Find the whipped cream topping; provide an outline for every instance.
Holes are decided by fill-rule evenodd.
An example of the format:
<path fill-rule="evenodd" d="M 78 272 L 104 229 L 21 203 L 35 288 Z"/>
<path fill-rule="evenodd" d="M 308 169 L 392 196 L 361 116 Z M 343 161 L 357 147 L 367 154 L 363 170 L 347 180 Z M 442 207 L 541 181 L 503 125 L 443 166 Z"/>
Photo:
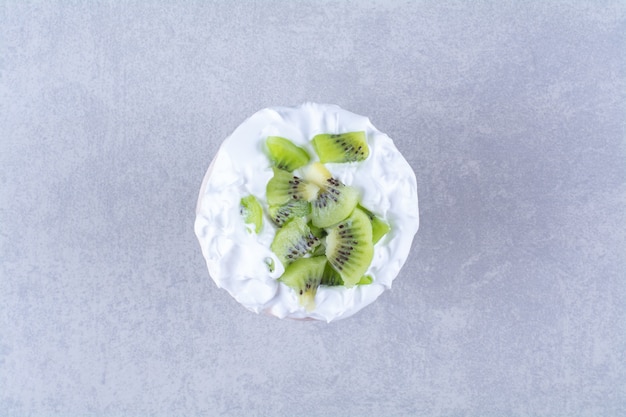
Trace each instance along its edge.
<path fill-rule="evenodd" d="M 367 117 L 357 115 L 334 105 L 305 103 L 297 107 L 274 107 L 261 110 L 242 123 L 222 144 L 205 175 L 200 191 L 196 213 L 195 231 L 208 267 L 209 273 L 217 286 L 224 289 L 249 310 L 282 318 L 323 320 L 328 322 L 351 316 L 375 300 L 385 289 L 389 289 L 408 256 L 413 238 L 419 227 L 417 186 L 414 172 L 388 136 L 376 129 Z M 374 256 L 367 273 L 373 277 L 373 284 L 355 286 L 351 288 L 320 286 L 315 297 L 316 309 L 308 313 L 299 303 L 294 291 L 277 280 L 285 270 L 270 248 L 277 229 L 265 211 L 262 230 L 257 234 L 249 232 L 240 213 L 240 199 L 246 195 L 253 194 L 266 210 L 267 204 L 265 197 L 266 186 L 273 172 L 263 144 L 268 135 L 282 136 L 307 150 L 313 161 L 318 160 L 310 140 L 318 133 L 342 133 L 352 131 L 365 131 L 371 155 L 364 161 L 356 163 L 329 163 L 325 164 L 334 177 L 360 191 L 362 205 L 389 223 L 392 229 L 374 246 Z M 266 263 L 272 259 L 276 268 L 271 273 Z M 297 169 L 293 174 L 302 176 Z"/>

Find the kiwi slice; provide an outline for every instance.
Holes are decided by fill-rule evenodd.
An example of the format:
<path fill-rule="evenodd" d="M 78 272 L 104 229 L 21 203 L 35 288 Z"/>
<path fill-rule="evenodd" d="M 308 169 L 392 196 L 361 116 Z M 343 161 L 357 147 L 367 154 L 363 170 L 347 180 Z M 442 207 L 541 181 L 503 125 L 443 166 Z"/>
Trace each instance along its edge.
<path fill-rule="evenodd" d="M 331 162 L 353 162 L 365 160 L 369 155 L 369 149 L 364 131 L 359 131 L 355 132 L 349 132 L 337 134 L 318 134 L 312 139 L 315 150 L 322 163 Z"/>
<path fill-rule="evenodd" d="M 354 209 L 358 203 L 359 195 L 355 188 L 343 185 L 337 179 L 332 179 L 327 189 L 319 193 L 317 197 L 312 203 L 311 217 L 313 225 L 325 228 L 333 225 L 346 218 Z"/>
<path fill-rule="evenodd" d="M 385 235 L 391 230 L 390 225 L 383 220 L 376 216 L 371 219 L 372 225 L 372 234 L 373 244 L 375 244 Z"/>
<path fill-rule="evenodd" d="M 357 207 L 363 211 L 369 218 L 372 224 L 372 239 L 374 245 L 386 234 L 391 230 L 390 225 L 379 217 L 374 214 L 359 204 Z"/>
<path fill-rule="evenodd" d="M 310 160 L 309 154 L 302 148 L 297 146 L 287 139 L 279 136 L 269 136 L 266 140 L 266 144 L 270 160 L 274 166 L 280 169 L 288 171 L 292 171 L 307 164 Z"/>
<path fill-rule="evenodd" d="M 301 258 L 296 260 L 287 267 L 279 280 L 289 287 L 293 289 L 296 293 L 300 304 L 305 307 L 307 311 L 312 311 L 315 307 L 315 296 L 322 279 L 327 262 L 325 256 L 317 256 L 319 257 Z"/>
<path fill-rule="evenodd" d="M 312 256 L 325 256 L 326 247 L 322 242 L 321 244 L 315 247 L 311 253 Z"/>
<path fill-rule="evenodd" d="M 324 271 L 320 285 L 333 286 L 343 286 L 344 284 L 340 274 L 334 269 L 330 263 L 327 263 Z M 368 275 L 363 275 L 355 285 L 367 285 L 372 284 L 373 280 L 372 276 Z"/>
<path fill-rule="evenodd" d="M 268 211 L 271 219 L 278 227 L 282 227 L 287 222 L 293 218 L 307 216 L 310 212 L 311 208 L 309 202 L 299 199 L 293 199 L 282 205 L 269 206 Z"/>
<path fill-rule="evenodd" d="M 368 275 L 364 275 L 357 283 L 357 285 L 368 285 L 372 283 L 373 281 L 373 280 L 372 276 Z"/>
<path fill-rule="evenodd" d="M 321 188 L 316 197 L 311 203 L 312 208 L 311 213 L 312 224 L 319 228 L 325 228 L 333 225 L 348 217 L 358 203 L 359 199 L 359 194 L 356 189 L 345 185 L 331 175 L 329 171 L 320 163 L 316 162 L 309 167 L 305 174 L 305 178 Z"/>
<path fill-rule="evenodd" d="M 291 201 L 298 200 L 310 201 L 316 198 L 319 190 L 318 186 L 312 183 L 305 181 L 289 172 L 281 169 L 274 168 L 274 175 L 269 181 L 266 187 L 266 196 L 269 206 L 282 206 Z"/>
<path fill-rule="evenodd" d="M 390 230 L 389 224 L 359 204 L 360 196 L 358 189 L 344 184 L 330 173 L 323 163 L 330 162 L 353 162 L 366 160 L 370 153 L 365 132 L 348 132 L 339 134 L 321 134 L 314 137 L 312 142 L 320 160 L 312 163 L 308 153 L 285 138 L 271 135 L 266 141 L 267 151 L 275 173 L 266 186 L 267 210 L 272 221 L 278 228 L 270 248 L 286 269 L 279 280 L 296 291 L 299 303 L 309 311 L 315 309 L 315 297 L 319 286 L 342 286 L 367 285 L 373 282 L 372 276 L 365 274 L 373 258 L 375 243 Z M 269 270 L 274 271 L 274 264 L 266 261 Z M 259 204 L 259 218 L 263 219 Z"/>
<path fill-rule="evenodd" d="M 355 208 L 351 215 L 346 219 L 329 229 L 326 239 L 326 256 L 331 264 L 341 276 L 346 286 L 350 287 L 357 284 L 368 268 L 373 258 L 372 228 L 371 223 L 368 217 L 362 210 Z"/>
<path fill-rule="evenodd" d="M 256 233 L 260 233 L 262 227 L 263 213 L 262 208 L 259 202 L 254 195 L 249 195 L 240 199 L 240 213 L 242 216 L 246 225 L 250 225 L 253 228 L 248 230 Z"/>
<path fill-rule="evenodd" d="M 320 244 L 312 251 L 312 256 L 318 256 L 325 255 L 325 239 L 324 239 L 327 234 L 326 230 L 315 226 L 309 221 L 307 225 L 313 235 L 320 239 Z"/>
<path fill-rule="evenodd" d="M 340 286 L 344 284 L 340 274 L 337 272 L 329 262 L 327 262 L 324 269 L 321 282 L 321 285 L 334 286 Z"/>
<path fill-rule="evenodd" d="M 296 217 L 289 221 L 281 228 L 277 231 L 270 248 L 276 255 L 283 264 L 285 266 L 302 257 L 317 247 L 320 243 L 320 239 L 312 234 L 306 223 L 306 218 L 302 217 Z"/>
<path fill-rule="evenodd" d="M 312 224 L 312 222 L 309 222 L 307 225 L 313 234 L 317 237 L 321 239 L 321 238 L 325 237 L 327 233 L 326 233 L 325 229 L 321 228 L 318 227 Z"/>

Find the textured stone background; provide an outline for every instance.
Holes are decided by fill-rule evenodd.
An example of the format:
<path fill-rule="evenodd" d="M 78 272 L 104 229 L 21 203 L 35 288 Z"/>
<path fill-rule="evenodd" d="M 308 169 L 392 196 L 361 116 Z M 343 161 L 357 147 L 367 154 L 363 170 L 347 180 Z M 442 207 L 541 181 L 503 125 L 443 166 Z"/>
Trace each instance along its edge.
<path fill-rule="evenodd" d="M 0 416 L 626 416 L 626 4 L 622 1 L 521 2 L 345 1 L 168 2 L 0 0 Z M 195 204 L 202 177 L 221 140 L 254 111 L 268 106 L 298 104 L 306 100 L 331 103 L 370 117 L 375 125 L 393 137 L 417 173 L 422 223 L 409 260 L 392 289 L 356 317 L 331 324 L 282 321 L 249 313 L 210 281 L 193 230 Z"/>

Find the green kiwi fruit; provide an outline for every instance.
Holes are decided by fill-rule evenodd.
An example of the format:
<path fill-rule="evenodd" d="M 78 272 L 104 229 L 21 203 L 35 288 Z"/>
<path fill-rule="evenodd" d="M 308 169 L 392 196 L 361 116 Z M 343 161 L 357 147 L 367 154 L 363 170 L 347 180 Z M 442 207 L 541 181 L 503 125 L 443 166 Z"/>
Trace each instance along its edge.
<path fill-rule="evenodd" d="M 315 247 L 311 253 L 312 256 L 325 256 L 325 252 L 326 248 L 325 244 L 323 244 L 323 240 L 320 240 L 321 243 L 317 246 Z"/>
<path fill-rule="evenodd" d="M 319 228 L 313 225 L 311 221 L 308 222 L 307 225 L 313 235 L 320 239 L 320 243 L 313 251 L 311 256 L 320 256 L 325 255 L 325 237 L 327 233 L 325 229 Z"/>
<path fill-rule="evenodd" d="M 318 257 L 301 258 L 296 260 L 288 266 L 283 274 L 279 279 L 280 281 L 295 291 L 299 302 L 308 311 L 314 310 L 315 306 L 315 296 L 322 279 L 327 261 L 325 256 L 316 256 Z"/>
<path fill-rule="evenodd" d="M 311 141 L 320 161 L 310 163 L 311 158 L 306 151 L 285 138 L 274 136 L 267 137 L 266 146 L 274 173 L 266 187 L 266 199 L 269 216 L 278 228 L 270 248 L 286 269 L 279 280 L 295 291 L 300 304 L 310 311 L 315 308 L 315 297 L 319 286 L 342 286 L 367 285 L 373 282 L 372 276 L 365 274 L 373 258 L 375 244 L 390 230 L 390 226 L 381 218 L 359 204 L 360 194 L 356 188 L 345 185 L 331 174 L 323 164 L 327 162 L 356 162 L 366 160 L 370 153 L 365 132 L 349 132 L 338 134 L 318 134 Z M 257 216 L 262 220 L 262 212 L 257 200 L 253 202 L 242 199 L 242 214 L 255 210 L 251 221 L 258 232 L 262 226 L 256 223 Z M 274 271 L 274 263 L 266 261 L 269 270 Z M 255 202 L 259 209 L 249 209 Z"/>
<path fill-rule="evenodd" d="M 327 263 L 322 280 L 320 285 L 333 286 L 343 286 L 344 284 L 339 273 L 335 271 L 333 267 L 328 263 Z M 368 285 L 373 283 L 373 279 L 371 275 L 364 275 L 355 285 Z"/>
<path fill-rule="evenodd" d="M 357 283 L 357 285 L 368 285 L 372 283 L 373 281 L 373 280 L 372 276 L 368 275 L 364 275 Z"/>
<path fill-rule="evenodd" d="M 373 244 L 375 244 L 385 235 L 391 230 L 390 225 L 380 218 L 376 216 L 371 220 L 372 224 L 372 234 Z"/>
<path fill-rule="evenodd" d="M 249 195 L 240 199 L 240 213 L 242 216 L 246 225 L 250 225 L 255 233 L 259 233 L 261 231 L 263 218 L 263 211 L 261 206 L 259 202 L 254 195 Z"/>
<path fill-rule="evenodd" d="M 366 160 L 369 155 L 369 148 L 367 142 L 365 131 L 358 131 L 356 132 L 349 132 L 337 134 L 317 134 L 312 140 L 314 148 L 322 163 L 333 162 L 341 163 L 346 162 L 354 162 Z"/>
<path fill-rule="evenodd" d="M 372 228 L 371 223 L 368 217 L 362 210 L 355 208 L 351 215 L 328 230 L 328 234 L 326 237 L 326 256 L 330 263 L 341 276 L 345 286 L 350 287 L 358 283 L 368 268 L 373 258 Z"/>
<path fill-rule="evenodd" d="M 320 162 L 315 162 L 307 166 L 304 170 L 304 178 L 310 183 L 314 184 L 319 187 L 322 188 L 326 187 L 328 179 L 332 178 L 332 175 L 328 169 Z"/>
<path fill-rule="evenodd" d="M 324 228 L 320 228 L 312 224 L 314 223 L 310 222 L 307 225 L 311 231 L 312 234 L 321 239 L 327 235 L 327 233 Z"/>
<path fill-rule="evenodd" d="M 332 266 L 328 261 L 324 270 L 324 271 L 320 285 L 333 286 L 343 286 L 344 282 L 340 275 Z M 367 285 L 372 284 L 373 280 L 372 276 L 368 275 L 363 275 L 355 285 Z"/>
<path fill-rule="evenodd" d="M 278 227 L 282 227 L 287 222 L 293 218 L 306 216 L 310 214 L 311 208 L 310 204 L 308 201 L 300 199 L 293 199 L 282 205 L 272 205 L 268 207 L 268 212 L 271 219 Z"/>
<path fill-rule="evenodd" d="M 328 261 L 325 266 L 320 285 L 333 286 L 340 286 L 344 284 L 340 274 L 339 274 Z"/>
<path fill-rule="evenodd" d="M 357 207 L 363 211 L 369 218 L 372 224 L 372 239 L 374 245 L 386 234 L 391 230 L 390 225 L 379 217 L 374 214 L 359 204 Z"/>
<path fill-rule="evenodd" d="M 307 164 L 310 160 L 309 154 L 302 148 L 297 146 L 287 139 L 279 136 L 269 136 L 266 140 L 266 144 L 268 151 L 269 158 L 273 165 L 281 170 L 292 171 Z"/>
<path fill-rule="evenodd" d="M 337 180 L 333 178 L 329 182 L 328 188 L 320 192 L 317 197 L 311 204 L 311 216 L 313 225 L 325 228 L 337 223 L 349 216 L 356 206 L 359 198 L 359 193 L 355 188 L 343 185 Z"/>
<path fill-rule="evenodd" d="M 359 199 L 359 193 L 355 188 L 347 186 L 342 183 L 337 179 L 332 177 L 329 171 L 320 163 L 317 162 L 310 165 L 305 173 L 305 178 L 312 183 L 321 188 L 315 199 L 311 201 L 311 217 L 313 225 L 320 228 L 325 228 L 337 223 L 349 216 L 358 203 Z"/>
<path fill-rule="evenodd" d="M 266 187 L 266 195 L 268 206 L 282 206 L 291 201 L 300 200 L 311 201 L 317 197 L 319 187 L 300 178 L 285 170 L 274 168 L 274 175 L 269 181 Z"/>
<path fill-rule="evenodd" d="M 285 266 L 313 251 L 320 243 L 320 239 L 312 234 L 306 223 L 306 218 L 300 217 L 296 217 L 289 221 L 281 228 L 277 231 L 270 248 L 276 255 L 281 262 Z"/>

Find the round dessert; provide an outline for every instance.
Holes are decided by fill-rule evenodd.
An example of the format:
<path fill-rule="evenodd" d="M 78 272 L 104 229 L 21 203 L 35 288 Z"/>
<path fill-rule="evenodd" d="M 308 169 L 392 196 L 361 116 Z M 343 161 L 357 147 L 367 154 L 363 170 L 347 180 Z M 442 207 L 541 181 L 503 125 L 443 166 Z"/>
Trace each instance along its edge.
<path fill-rule="evenodd" d="M 249 310 L 282 318 L 323 320 L 328 322 L 351 316 L 377 299 L 385 289 L 389 289 L 408 256 L 413 238 L 419 225 L 416 179 L 412 169 L 388 136 L 376 129 L 368 119 L 332 105 L 306 103 L 296 107 L 275 107 L 261 110 L 242 123 L 223 143 L 209 167 L 201 187 L 196 213 L 195 230 L 212 279 Z"/>

